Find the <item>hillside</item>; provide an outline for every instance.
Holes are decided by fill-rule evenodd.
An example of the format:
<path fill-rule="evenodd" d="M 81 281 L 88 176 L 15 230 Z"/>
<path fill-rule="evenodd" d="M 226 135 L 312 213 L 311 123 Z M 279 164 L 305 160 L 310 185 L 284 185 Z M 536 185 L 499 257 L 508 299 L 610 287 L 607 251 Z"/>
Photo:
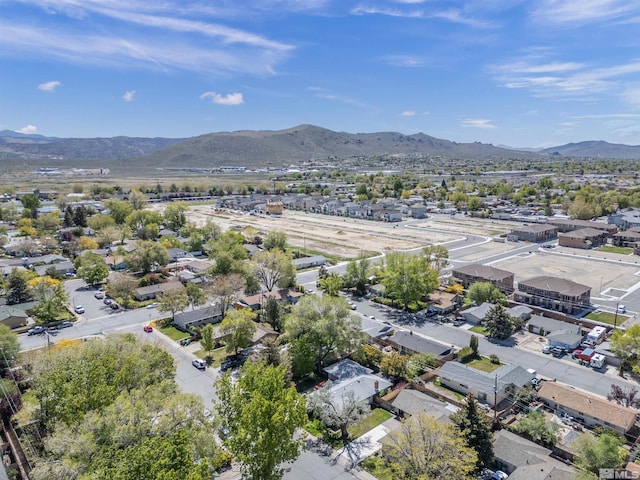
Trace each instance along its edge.
<path fill-rule="evenodd" d="M 585 141 L 577 143 L 570 143 L 565 145 L 553 147 L 542 150 L 542 152 L 551 155 L 558 155 L 570 157 L 593 158 L 626 159 L 640 159 L 640 146 L 633 146 L 622 144 L 614 144 L 603 141 Z"/>

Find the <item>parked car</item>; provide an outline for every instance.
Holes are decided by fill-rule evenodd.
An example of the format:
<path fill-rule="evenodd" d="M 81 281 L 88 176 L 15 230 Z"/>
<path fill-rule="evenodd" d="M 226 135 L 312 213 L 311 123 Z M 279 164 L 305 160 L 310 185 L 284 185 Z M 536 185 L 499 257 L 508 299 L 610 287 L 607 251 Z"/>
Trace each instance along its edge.
<path fill-rule="evenodd" d="M 94 296 L 97 299 L 103 299 L 104 297 L 104 293 L 100 291 L 99 291 L 95 293 Z"/>
<path fill-rule="evenodd" d="M 552 348 L 551 346 L 547 344 L 542 347 L 542 353 L 549 354 L 551 353 Z"/>
<path fill-rule="evenodd" d="M 492 480 L 504 480 L 508 479 L 509 475 L 504 472 L 500 470 L 495 471 L 493 474 L 490 478 Z"/>
<path fill-rule="evenodd" d="M 625 305 L 618 305 L 617 310 L 616 308 L 616 313 L 620 314 L 624 314 L 626 312 L 626 308 Z"/>
<path fill-rule="evenodd" d="M 109 305 L 111 309 L 116 310 L 120 308 L 119 304 L 118 304 L 115 302 L 111 302 Z"/>
<path fill-rule="evenodd" d="M 147 325 L 143 327 L 144 332 L 150 333 L 153 332 L 153 327 L 149 326 L 151 325 Z"/>
<path fill-rule="evenodd" d="M 221 364 L 221 371 L 224 372 L 234 368 L 242 366 L 246 360 L 246 356 L 240 355 L 230 355 L 223 360 Z"/>
<path fill-rule="evenodd" d="M 152 309 L 157 307 L 158 305 L 158 303 L 154 303 L 156 302 L 152 303 L 146 306 L 147 309 Z"/>
<path fill-rule="evenodd" d="M 76 305 L 75 308 L 75 312 L 79 314 L 84 314 L 85 312 L 85 310 L 83 306 L 81 305 Z"/>
<path fill-rule="evenodd" d="M 109 298 L 104 298 L 103 303 L 106 305 L 110 305 L 112 302 L 113 301 Z"/>
<path fill-rule="evenodd" d="M 191 339 L 189 338 L 185 338 L 180 340 L 180 345 L 183 346 L 187 346 L 191 343 Z"/>
<path fill-rule="evenodd" d="M 46 328 L 42 326 L 36 326 L 32 328 L 30 328 L 27 332 L 28 336 L 30 336 L 44 333 L 46 330 Z"/>
<path fill-rule="evenodd" d="M 564 349 L 560 347 L 555 347 L 551 349 L 551 353 L 554 357 L 559 358 L 565 355 L 565 349 Z"/>
<path fill-rule="evenodd" d="M 69 321 L 64 321 L 61 323 L 56 327 L 58 330 L 71 327 L 73 326 L 73 322 Z"/>
<path fill-rule="evenodd" d="M 192 361 L 192 365 L 196 368 L 200 370 L 205 370 L 206 368 L 206 363 L 204 360 L 200 359 L 195 359 Z"/>

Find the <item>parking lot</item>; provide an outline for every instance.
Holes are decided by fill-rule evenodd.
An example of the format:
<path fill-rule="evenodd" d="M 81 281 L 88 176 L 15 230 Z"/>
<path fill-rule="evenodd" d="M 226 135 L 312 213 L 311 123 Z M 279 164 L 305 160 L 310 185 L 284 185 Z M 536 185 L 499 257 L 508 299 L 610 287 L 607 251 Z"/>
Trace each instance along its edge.
<path fill-rule="evenodd" d="M 65 286 L 69 299 L 70 306 L 74 309 L 81 304 L 85 311 L 83 314 L 78 315 L 88 319 L 117 314 L 122 308 L 115 310 L 111 309 L 109 305 L 105 305 L 102 299 L 95 298 L 95 294 L 99 290 L 86 286 L 85 280 L 77 279 L 65 281 Z"/>

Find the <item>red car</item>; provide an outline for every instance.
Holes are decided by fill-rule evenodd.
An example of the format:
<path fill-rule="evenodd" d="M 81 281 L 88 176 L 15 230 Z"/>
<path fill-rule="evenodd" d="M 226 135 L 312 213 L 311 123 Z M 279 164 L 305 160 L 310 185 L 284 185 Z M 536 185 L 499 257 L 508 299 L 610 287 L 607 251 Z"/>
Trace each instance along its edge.
<path fill-rule="evenodd" d="M 148 333 L 150 333 L 154 330 L 153 329 L 150 325 L 146 325 L 145 327 L 144 325 L 144 331 Z"/>

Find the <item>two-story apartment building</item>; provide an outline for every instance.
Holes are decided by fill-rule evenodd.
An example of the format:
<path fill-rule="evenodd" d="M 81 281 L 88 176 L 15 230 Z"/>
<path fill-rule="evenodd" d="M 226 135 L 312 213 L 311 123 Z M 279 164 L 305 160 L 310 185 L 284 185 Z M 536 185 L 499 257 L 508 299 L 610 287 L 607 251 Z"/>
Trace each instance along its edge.
<path fill-rule="evenodd" d="M 520 241 L 526 241 L 536 243 L 545 242 L 553 239 L 557 237 L 558 230 L 555 226 L 544 224 L 534 224 L 532 225 L 523 225 L 513 228 L 509 236 L 509 237 L 514 238 Z"/>
<path fill-rule="evenodd" d="M 487 265 L 475 264 L 470 264 L 452 269 L 452 282 L 461 284 L 467 290 L 471 284 L 478 282 L 489 282 L 494 285 L 497 289 L 506 294 L 511 294 L 514 289 L 514 273 Z"/>
<path fill-rule="evenodd" d="M 590 297 L 591 287 L 563 278 L 546 276 L 537 276 L 526 280 L 520 281 L 514 294 L 514 301 L 523 303 L 566 313 L 571 314 L 575 314 L 587 308 L 590 304 Z"/>

